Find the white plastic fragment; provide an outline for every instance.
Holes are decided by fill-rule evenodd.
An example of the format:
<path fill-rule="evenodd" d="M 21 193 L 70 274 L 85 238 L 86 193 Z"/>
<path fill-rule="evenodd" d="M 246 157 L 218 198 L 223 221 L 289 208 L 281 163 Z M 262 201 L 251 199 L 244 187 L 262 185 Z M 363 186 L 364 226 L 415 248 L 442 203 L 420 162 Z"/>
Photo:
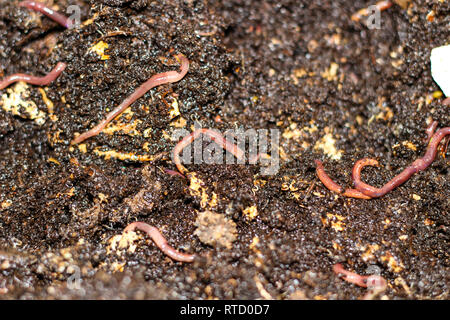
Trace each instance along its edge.
<path fill-rule="evenodd" d="M 431 73 L 434 80 L 439 86 L 447 98 L 450 96 L 450 45 L 445 45 L 447 46 L 443 46 L 435 48 L 431 51 Z"/>

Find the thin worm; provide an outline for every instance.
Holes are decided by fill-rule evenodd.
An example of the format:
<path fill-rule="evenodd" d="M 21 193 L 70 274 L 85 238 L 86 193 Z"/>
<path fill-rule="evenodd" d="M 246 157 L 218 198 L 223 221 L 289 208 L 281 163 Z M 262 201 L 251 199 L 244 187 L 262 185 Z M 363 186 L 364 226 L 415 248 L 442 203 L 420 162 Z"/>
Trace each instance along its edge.
<path fill-rule="evenodd" d="M 378 165 L 378 161 L 374 159 L 366 158 L 357 161 L 352 171 L 352 175 L 355 188 L 364 194 L 373 198 L 381 197 L 405 182 L 415 173 L 425 170 L 435 159 L 438 145 L 444 137 L 450 134 L 450 126 L 439 130 L 432 136 L 426 152 L 424 156 L 416 160 L 399 174 L 392 179 L 380 188 L 373 187 L 361 181 L 361 171 L 366 165 L 374 166 Z"/>
<path fill-rule="evenodd" d="M 173 152 L 173 161 L 179 171 L 183 174 L 189 171 L 182 165 L 179 155 L 182 150 L 189 145 L 202 134 L 208 135 L 212 140 L 224 149 L 228 151 L 234 155 L 238 159 L 243 159 L 244 155 L 244 151 L 234 144 L 228 141 L 219 133 L 210 129 L 202 128 L 194 131 L 190 134 L 185 137 L 174 147 Z"/>
<path fill-rule="evenodd" d="M 344 275 L 343 280 L 347 281 L 347 282 L 355 284 L 361 287 L 362 287 L 366 288 L 367 286 L 366 279 L 370 276 L 362 276 L 350 271 L 344 269 L 342 265 L 343 264 L 338 263 L 333 266 L 333 271 L 338 275 Z"/>
<path fill-rule="evenodd" d="M 438 122 L 436 121 L 432 121 L 428 127 L 427 126 L 426 132 L 427 136 L 426 141 L 426 143 L 430 143 L 429 142 L 435 131 L 438 125 Z"/>
<path fill-rule="evenodd" d="M 44 4 L 36 1 L 23 1 L 19 3 L 19 6 L 28 8 L 28 9 L 36 11 L 41 13 L 58 23 L 66 28 L 70 28 L 72 26 L 72 22 L 69 18 L 58 12 L 50 8 Z"/>
<path fill-rule="evenodd" d="M 378 292 L 384 291 L 387 287 L 387 283 L 385 279 L 381 276 L 377 275 L 370 275 L 362 276 L 350 271 L 344 269 L 340 263 L 338 263 L 333 266 L 333 271 L 338 275 L 344 275 L 343 280 L 371 290 Z"/>
<path fill-rule="evenodd" d="M 352 188 L 347 188 L 342 195 L 348 197 L 360 199 L 362 199 L 368 200 L 373 199 L 369 196 L 368 196 L 357 190 Z"/>
<path fill-rule="evenodd" d="M 341 186 L 334 182 L 327 174 L 321 161 L 317 160 L 315 160 L 316 168 L 316 172 L 319 179 L 329 190 L 335 192 L 344 196 L 349 197 L 361 199 L 371 199 L 371 197 L 365 195 L 357 190 L 353 189 L 348 189 L 344 190 Z"/>
<path fill-rule="evenodd" d="M 189 61 L 182 53 L 175 56 L 181 63 L 181 67 L 180 72 L 172 71 L 165 72 L 154 75 L 144 83 L 121 103 L 120 105 L 106 115 L 105 119 L 93 128 L 82 134 L 74 138 L 71 142 L 71 144 L 77 144 L 91 137 L 98 135 L 111 121 L 122 113 L 133 103 L 151 89 L 155 87 L 163 84 L 176 82 L 182 79 L 188 71 L 189 67 Z"/>
<path fill-rule="evenodd" d="M 123 234 L 130 231 L 135 231 L 136 229 L 140 230 L 144 232 L 154 241 L 156 245 L 161 251 L 174 260 L 182 262 L 193 262 L 195 258 L 195 254 L 188 254 L 180 252 L 170 246 L 165 238 L 158 229 L 146 223 L 142 222 L 133 222 L 124 229 Z"/>
<path fill-rule="evenodd" d="M 31 84 L 35 85 L 44 86 L 49 84 L 53 81 L 63 72 L 67 65 L 63 62 L 59 62 L 46 76 L 42 77 L 38 77 L 20 73 L 11 75 L 0 81 L 0 90 L 4 89 L 13 83 L 21 81 Z"/>

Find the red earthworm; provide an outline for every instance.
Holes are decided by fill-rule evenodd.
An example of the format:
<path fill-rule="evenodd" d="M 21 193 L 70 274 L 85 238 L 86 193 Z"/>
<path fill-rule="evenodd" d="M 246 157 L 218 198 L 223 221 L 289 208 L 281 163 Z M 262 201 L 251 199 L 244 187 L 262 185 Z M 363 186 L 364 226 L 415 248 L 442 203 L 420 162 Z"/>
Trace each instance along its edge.
<path fill-rule="evenodd" d="M 348 197 L 361 199 L 370 200 L 371 198 L 372 197 L 368 196 L 357 190 L 352 188 L 347 188 L 342 195 Z"/>
<path fill-rule="evenodd" d="M 181 63 L 181 67 L 180 72 L 174 71 L 165 72 L 154 75 L 144 83 L 129 96 L 117 107 L 106 115 L 105 119 L 93 128 L 82 134 L 74 138 L 71 142 L 71 144 L 77 144 L 91 137 L 99 134 L 111 121 L 122 113 L 133 103 L 151 89 L 155 87 L 163 84 L 176 82 L 182 79 L 188 71 L 189 67 L 189 61 L 182 53 L 175 56 Z"/>
<path fill-rule="evenodd" d="M 438 122 L 436 121 L 432 121 L 428 127 L 427 127 L 426 131 L 427 137 L 425 141 L 428 143 L 433 135 L 438 125 Z"/>
<path fill-rule="evenodd" d="M 314 161 L 316 165 L 316 172 L 320 180 L 329 190 L 340 194 L 341 193 L 343 192 L 343 188 L 332 180 L 326 173 L 322 162 L 318 160 L 314 160 Z"/>
<path fill-rule="evenodd" d="M 46 76 L 42 77 L 38 77 L 20 73 L 11 75 L 0 81 L 0 90 L 1 90 L 7 87 L 11 84 L 17 82 L 22 81 L 30 84 L 42 86 L 50 84 L 53 81 L 63 72 L 67 65 L 63 62 L 59 62 Z"/>
<path fill-rule="evenodd" d="M 142 231 L 146 233 L 155 243 L 160 250 L 168 256 L 174 260 L 182 262 L 193 262 L 195 258 L 195 254 L 188 254 L 180 252 L 170 246 L 165 238 L 158 229 L 146 223 L 142 222 L 133 222 L 124 229 L 123 234 L 127 232 L 136 230 L 137 229 Z"/>
<path fill-rule="evenodd" d="M 190 144 L 202 134 L 208 135 L 212 140 L 226 150 L 233 154 L 237 159 L 243 159 L 244 155 L 244 151 L 234 144 L 226 140 L 221 134 L 210 129 L 202 128 L 194 131 L 190 134 L 185 137 L 174 147 L 173 152 L 173 160 L 178 169 L 182 174 L 187 172 L 187 169 L 182 165 L 179 157 L 179 153 L 186 147 Z"/>
<path fill-rule="evenodd" d="M 28 9 L 36 11 L 41 13 L 63 26 L 67 28 L 69 28 L 72 26 L 72 22 L 69 18 L 58 12 L 50 8 L 44 4 L 36 1 L 23 1 L 19 3 L 19 6 L 28 8 Z"/>
<path fill-rule="evenodd" d="M 426 152 L 424 156 L 416 160 L 399 174 L 389 181 L 381 188 L 377 188 L 369 185 L 361 181 L 361 171 L 366 165 L 375 166 L 379 163 L 374 159 L 365 158 L 357 161 L 352 171 L 352 175 L 355 188 L 364 194 L 373 198 L 380 197 L 384 195 L 405 182 L 415 173 L 425 170 L 434 160 L 437 152 L 437 148 L 442 139 L 446 136 L 450 134 L 450 126 L 439 130 L 432 136 Z"/>
<path fill-rule="evenodd" d="M 316 172 L 319 179 L 329 190 L 348 197 L 363 199 L 371 199 L 371 197 L 365 195 L 357 190 L 353 189 L 348 189 L 344 190 L 341 186 L 334 182 L 327 174 L 321 161 L 317 160 L 315 160 L 316 168 Z"/>
<path fill-rule="evenodd" d="M 381 276 L 377 275 L 370 275 L 362 276 L 350 271 L 344 269 L 340 263 L 338 263 L 333 266 L 333 271 L 338 275 L 344 275 L 343 280 L 357 285 L 361 287 L 367 288 L 375 291 L 380 292 L 384 291 L 387 287 L 387 283 L 385 279 Z"/>

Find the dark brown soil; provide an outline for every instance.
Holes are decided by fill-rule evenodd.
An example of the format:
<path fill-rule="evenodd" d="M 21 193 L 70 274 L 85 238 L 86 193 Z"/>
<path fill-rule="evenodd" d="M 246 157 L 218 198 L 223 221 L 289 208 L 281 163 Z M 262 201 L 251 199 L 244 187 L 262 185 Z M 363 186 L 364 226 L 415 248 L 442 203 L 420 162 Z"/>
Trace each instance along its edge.
<path fill-rule="evenodd" d="M 430 49 L 450 43 L 450 2 L 435 0 L 412 0 L 407 10 L 396 5 L 381 13 L 381 29 L 369 30 L 364 24 L 352 21 L 349 16 L 373 1 L 276 0 L 272 1 L 153 1 L 149 0 L 55 1 L 63 13 L 70 3 L 81 6 L 83 26 L 67 31 L 47 18 L 16 6 L 18 1 L 0 0 L 0 77 L 18 72 L 44 75 L 60 60 L 68 64 L 63 74 L 43 91 L 29 85 L 29 98 L 45 116 L 43 125 L 30 118 L 22 107 L 16 114 L 0 109 L 0 299 L 48 299 L 117 298 L 140 299 L 296 299 L 359 299 L 367 290 L 341 280 L 333 273 L 332 266 L 340 261 L 346 268 L 363 275 L 379 270 L 390 286 L 378 299 L 449 299 L 449 236 L 450 188 L 449 153 L 441 152 L 430 167 L 382 198 L 371 200 L 349 199 L 332 193 L 324 187 L 315 174 L 314 159 L 322 159 L 329 174 L 342 185 L 350 188 L 352 164 L 361 157 L 375 157 L 383 166 L 364 169 L 363 180 L 379 187 L 426 151 L 425 130 L 430 119 L 438 120 L 440 127 L 450 126 L 449 107 L 442 106 L 443 97 L 432 96 L 439 89 L 430 76 Z M 186 165 L 204 184 L 200 195 L 193 192 L 189 180 L 166 174 L 163 169 L 177 170 L 169 156 L 150 162 L 106 158 L 99 152 L 112 151 L 136 155 L 151 155 L 172 151 L 175 143 L 169 136 L 183 118 L 189 131 L 197 120 L 204 128 L 275 128 L 281 130 L 281 168 L 275 176 L 260 176 L 259 165 Z M 183 81 L 154 88 L 130 107 L 131 112 L 116 121 L 135 129 L 104 133 L 86 141 L 83 147 L 69 145 L 73 136 L 90 128 L 153 74 L 178 68 L 171 56 L 179 51 L 190 59 L 190 69 Z M 200 255 L 193 264 L 173 262 L 140 232 L 135 247 L 116 248 L 114 244 L 127 224 L 139 219 L 159 228 L 175 248 Z M 206 210 L 218 213 L 236 226 L 236 240 L 227 247 L 208 245 L 195 234 L 197 214 Z M 336 154 L 317 148 L 324 136 L 335 139 Z M 181 115 L 172 119 L 165 101 L 170 104 L 176 97 Z M 69 287 L 74 270 L 80 270 L 81 290 Z M 89 48 L 102 41 L 108 45 L 103 57 Z M 0 92 L 0 96 L 12 94 L 13 86 Z M 251 220 L 248 208 L 256 209 L 256 217 Z M 50 110 L 42 92 L 53 104 L 53 114 Z M 429 12 L 434 11 L 434 21 L 427 21 Z"/>

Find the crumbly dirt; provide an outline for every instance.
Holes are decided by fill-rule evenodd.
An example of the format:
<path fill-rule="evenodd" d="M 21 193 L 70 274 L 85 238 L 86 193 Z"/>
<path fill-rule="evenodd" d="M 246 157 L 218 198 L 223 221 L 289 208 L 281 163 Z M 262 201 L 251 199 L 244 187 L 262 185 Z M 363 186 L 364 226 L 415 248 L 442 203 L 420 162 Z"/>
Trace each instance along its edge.
<path fill-rule="evenodd" d="M 442 105 L 437 86 L 431 78 L 429 59 L 432 48 L 450 43 L 450 1 L 435 0 L 411 0 L 406 9 L 396 5 L 381 13 L 381 29 L 369 29 L 363 23 L 350 20 L 351 14 L 374 3 L 370 1 L 275 0 L 271 1 L 153 1 L 149 0 L 47 1 L 63 12 L 72 3 L 81 7 L 82 26 L 67 30 L 41 15 L 17 6 L 18 1 L 0 0 L 0 77 L 19 72 L 44 75 L 61 60 L 69 65 L 58 79 L 46 87 L 12 85 L 0 94 L 0 299 L 88 299 L 109 298 L 138 299 L 359 299 L 367 290 L 345 282 L 334 274 L 331 267 L 337 262 L 360 274 L 380 273 L 388 282 L 388 288 L 378 299 L 449 299 L 449 277 L 450 177 L 448 152 L 441 152 L 431 166 L 382 198 L 371 200 L 350 199 L 329 192 L 316 177 L 314 159 L 322 159 L 328 173 L 344 187 L 351 187 L 351 167 L 361 157 L 375 157 L 382 167 L 364 169 L 363 180 L 379 187 L 426 151 L 425 130 L 430 119 L 438 120 L 440 128 L 450 125 L 449 108 Z M 259 165 L 188 164 L 189 180 L 164 171 L 177 169 L 169 156 L 176 142 L 171 140 L 172 131 L 179 128 L 192 129 L 195 123 L 222 131 L 233 128 L 280 129 L 280 169 L 275 176 L 262 176 Z M 179 68 L 174 53 L 183 53 L 190 61 L 190 71 L 181 81 L 153 88 L 102 133 L 76 146 L 69 146 L 74 135 L 88 130 L 153 74 Z M 140 231 L 125 247 L 116 245 L 126 225 L 139 219 L 159 228 L 173 247 L 200 256 L 193 264 L 175 262 L 166 256 Z M 209 223 L 225 221 L 233 227 L 225 246 L 215 245 L 217 234 L 207 235 Z M 196 232 L 199 213 L 208 211 L 224 216 L 220 219 L 202 219 L 202 229 Z M 5 101 L 16 93 L 24 99 L 13 112 L 5 107 Z M 161 158 L 151 161 L 151 156 L 162 153 Z"/>

